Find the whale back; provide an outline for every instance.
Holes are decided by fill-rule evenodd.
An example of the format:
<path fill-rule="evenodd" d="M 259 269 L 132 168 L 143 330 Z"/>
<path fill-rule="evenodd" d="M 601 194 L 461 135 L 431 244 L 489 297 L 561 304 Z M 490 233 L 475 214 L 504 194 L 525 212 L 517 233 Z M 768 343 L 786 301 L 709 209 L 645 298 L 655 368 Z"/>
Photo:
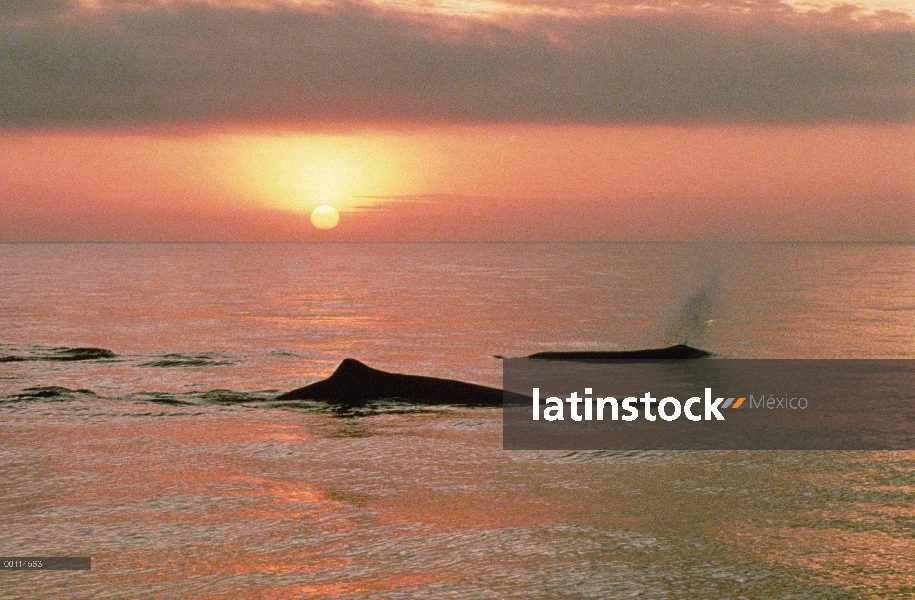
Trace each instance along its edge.
<path fill-rule="evenodd" d="M 499 406 L 502 402 L 502 390 L 454 380 L 422 376 L 391 373 L 372 368 L 354 359 L 348 358 L 343 361 L 329 378 L 281 395 L 278 400 L 306 399 L 348 405 L 363 405 L 368 402 L 387 399 L 400 400 L 421 404 L 447 404 L 477 406 Z"/>
<path fill-rule="evenodd" d="M 580 351 L 558 352 L 541 352 L 530 355 L 525 358 L 540 360 L 676 360 L 708 358 L 714 356 L 711 352 L 681 344 L 665 348 L 661 348 L 625 351 Z"/>

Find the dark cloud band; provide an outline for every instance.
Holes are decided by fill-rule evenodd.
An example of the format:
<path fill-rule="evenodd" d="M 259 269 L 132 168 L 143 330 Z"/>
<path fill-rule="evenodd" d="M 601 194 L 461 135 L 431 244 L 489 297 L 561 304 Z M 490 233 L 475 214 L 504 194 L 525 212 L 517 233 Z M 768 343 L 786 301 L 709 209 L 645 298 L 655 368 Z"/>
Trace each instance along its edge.
<path fill-rule="evenodd" d="M 859 18 L 846 12 L 798 13 L 774 1 L 740 14 L 724 9 L 637 12 L 624 10 L 612 15 L 517 17 L 493 21 L 423 17 L 353 5 L 309 11 L 278 7 L 262 10 L 197 3 L 178 3 L 94 12 L 65 7 L 63 0 L 32 0 L 0 14 L 0 127 L 92 126 L 261 121 L 411 120 L 473 122 L 829 122 L 833 121 L 908 122 L 915 120 L 915 24 L 898 16 Z"/>

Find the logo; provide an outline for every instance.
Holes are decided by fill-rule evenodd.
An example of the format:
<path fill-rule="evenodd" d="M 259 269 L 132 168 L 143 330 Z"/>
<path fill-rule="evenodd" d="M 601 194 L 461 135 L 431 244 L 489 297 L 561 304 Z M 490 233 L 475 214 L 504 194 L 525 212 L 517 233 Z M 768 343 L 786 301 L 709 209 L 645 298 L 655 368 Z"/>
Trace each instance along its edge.
<path fill-rule="evenodd" d="M 642 397 L 628 396 L 619 400 L 614 397 L 591 397 L 593 388 L 585 388 L 583 397 L 574 392 L 564 399 L 554 396 L 545 398 L 541 404 L 540 387 L 532 389 L 532 417 L 534 421 L 564 421 L 567 413 L 571 421 L 597 421 L 610 420 L 635 421 L 640 418 L 651 422 L 659 420 L 674 421 L 682 417 L 690 421 L 727 420 L 721 410 L 732 410 L 742 408 L 778 408 L 807 409 L 808 403 L 807 398 L 792 398 L 761 395 L 758 400 L 752 395 L 745 397 L 714 397 L 711 388 L 705 388 L 703 396 L 692 396 L 682 403 L 677 397 L 669 396 L 659 399 L 646 392 Z"/>

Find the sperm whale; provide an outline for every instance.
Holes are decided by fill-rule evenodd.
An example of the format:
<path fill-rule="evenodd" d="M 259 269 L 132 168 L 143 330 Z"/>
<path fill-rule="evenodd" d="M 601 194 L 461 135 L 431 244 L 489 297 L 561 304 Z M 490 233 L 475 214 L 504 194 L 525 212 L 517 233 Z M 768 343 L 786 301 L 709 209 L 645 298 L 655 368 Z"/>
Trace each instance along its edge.
<path fill-rule="evenodd" d="M 361 406 L 372 401 L 384 399 L 395 399 L 417 404 L 432 405 L 502 406 L 503 390 L 460 381 L 423 376 L 392 373 L 372 368 L 354 359 L 348 358 L 343 361 L 329 378 L 278 396 L 276 400 L 312 400 L 350 406 Z"/>
<path fill-rule="evenodd" d="M 713 353 L 686 345 L 678 344 L 666 348 L 646 349 L 626 351 L 593 351 L 541 352 L 530 355 L 524 358 L 540 360 L 642 360 L 699 359 L 713 357 Z"/>

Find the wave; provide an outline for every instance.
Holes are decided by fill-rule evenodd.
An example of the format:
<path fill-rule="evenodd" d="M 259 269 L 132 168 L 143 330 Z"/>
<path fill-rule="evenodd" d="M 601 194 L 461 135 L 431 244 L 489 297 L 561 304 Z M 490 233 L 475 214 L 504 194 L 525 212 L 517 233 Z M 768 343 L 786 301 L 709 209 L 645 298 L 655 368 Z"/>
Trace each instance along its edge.
<path fill-rule="evenodd" d="M 110 349 L 92 347 L 46 347 L 38 346 L 23 348 L 0 344 L 0 363 L 31 362 L 121 361 L 125 359 Z M 215 352 L 206 352 L 197 354 L 169 353 L 147 356 L 145 361 L 137 364 L 137 366 L 158 368 L 228 366 L 235 364 L 228 356 Z"/>
<path fill-rule="evenodd" d="M 84 389 L 72 390 L 68 388 L 59 386 L 36 386 L 23 389 L 17 393 L 0 398 L 0 403 L 16 403 L 37 401 L 46 402 L 62 402 L 99 397 L 95 393 L 90 390 Z"/>
<path fill-rule="evenodd" d="M 214 353 L 207 353 L 190 355 L 177 353 L 170 353 L 162 355 L 151 361 L 141 363 L 137 366 L 144 367 L 164 368 L 183 367 L 194 367 L 227 366 L 235 364 L 224 356 Z"/>
<path fill-rule="evenodd" d="M 295 353 L 290 351 L 284 350 L 273 350 L 267 354 L 272 357 L 289 358 L 301 358 L 301 355 Z"/>
<path fill-rule="evenodd" d="M 110 401 L 126 401 L 136 403 L 162 405 L 177 407 L 191 407 L 253 405 L 274 409 L 324 411 L 340 417 L 355 417 L 386 413 L 406 413 L 429 412 L 430 408 L 393 400 L 375 402 L 368 405 L 356 407 L 334 405 L 326 402 L 309 400 L 278 400 L 279 390 L 238 391 L 225 389 L 217 389 L 202 391 L 176 392 L 141 391 L 113 397 L 101 396 L 88 389 L 71 389 L 60 386 L 35 386 L 22 389 L 16 393 L 0 397 L 0 405 L 29 403 L 64 402 L 81 400 Z"/>
<path fill-rule="evenodd" d="M 87 361 L 107 360 L 119 358 L 117 354 L 107 349 L 91 347 L 60 347 L 46 348 L 36 347 L 23 354 L 12 354 L 0 356 L 0 363 L 13 362 L 47 361 L 58 362 Z"/>
<path fill-rule="evenodd" d="M 139 402 L 177 406 L 235 405 L 253 403 L 270 403 L 278 394 L 278 390 L 244 391 L 237 391 L 221 389 L 204 391 L 178 392 L 175 393 L 167 392 L 140 391 L 126 395 L 121 399 Z"/>
<path fill-rule="evenodd" d="M 162 392 L 137 392 L 139 393 L 130 394 L 124 399 L 140 402 L 173 406 L 197 406 L 196 402 L 181 399 L 182 394 L 173 394 Z"/>
<path fill-rule="evenodd" d="M 221 389 L 217 389 L 204 392 L 192 392 L 187 395 L 195 398 L 200 402 L 207 404 L 239 404 L 244 403 L 273 401 L 278 394 L 277 390 L 271 390 L 251 392 L 243 392 Z"/>
<path fill-rule="evenodd" d="M 146 403 L 181 406 L 230 405 L 236 404 L 259 403 L 270 405 L 279 393 L 277 390 L 237 391 L 222 389 L 203 391 L 179 392 L 174 393 L 170 392 L 142 391 L 114 397 L 101 396 L 88 389 L 71 389 L 60 386 L 35 386 L 22 389 L 19 392 L 0 397 L 0 403 L 45 402 L 63 402 L 73 400 L 123 400 Z"/>

